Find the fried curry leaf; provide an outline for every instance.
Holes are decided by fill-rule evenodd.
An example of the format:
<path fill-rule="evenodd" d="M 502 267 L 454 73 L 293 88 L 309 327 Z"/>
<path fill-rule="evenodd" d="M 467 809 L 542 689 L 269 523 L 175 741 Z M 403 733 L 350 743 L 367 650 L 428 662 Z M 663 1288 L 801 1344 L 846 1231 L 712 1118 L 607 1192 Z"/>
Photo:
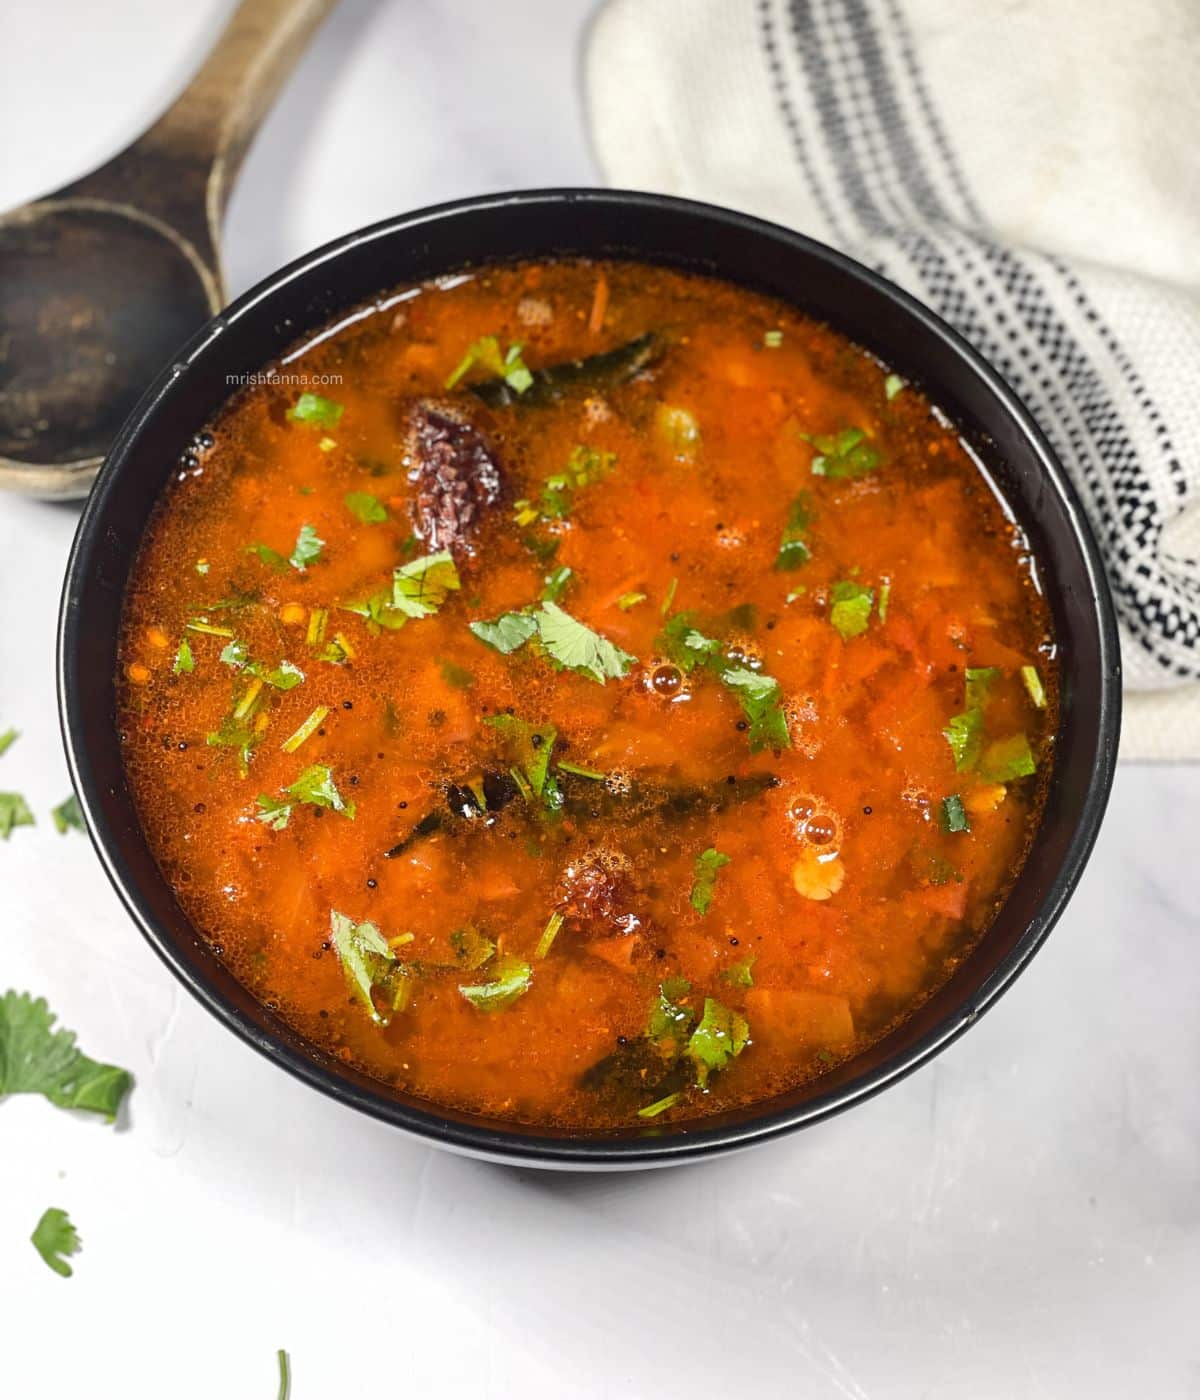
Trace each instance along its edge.
<path fill-rule="evenodd" d="M 783 706 L 781 689 L 777 681 L 770 676 L 741 667 L 733 667 L 720 673 L 722 682 L 735 693 L 749 723 L 748 738 L 751 751 L 757 752 L 766 747 L 777 749 L 790 747 L 791 741 L 786 712 Z"/>
<path fill-rule="evenodd" d="M 541 641 L 549 656 L 561 665 L 603 685 L 607 679 L 622 679 L 636 662 L 635 658 L 566 612 L 554 602 L 546 601 L 533 616 Z"/>
<path fill-rule="evenodd" d="M 304 424 L 311 427 L 332 428 L 337 426 L 344 414 L 344 405 L 315 393 L 305 392 L 300 395 L 295 404 L 287 412 L 287 417 L 290 421 Z"/>
<path fill-rule="evenodd" d="M 73 793 L 61 803 L 52 809 L 51 814 L 56 831 L 60 834 L 66 834 L 71 828 L 82 832 L 86 830 L 76 795 Z"/>
<path fill-rule="evenodd" d="M 18 827 L 35 825 L 35 818 L 24 797 L 17 792 L 0 792 L 0 839 L 8 840 L 13 830 Z"/>
<path fill-rule="evenodd" d="M 481 641 L 505 655 L 510 654 L 525 644 L 538 630 L 537 623 L 531 615 L 518 612 L 509 612 L 501 615 L 493 621 L 480 620 L 469 623 L 469 630 Z"/>
<path fill-rule="evenodd" d="M 942 800 L 939 820 L 943 830 L 949 833 L 969 833 L 971 828 L 961 796 L 955 794 L 946 797 Z"/>
<path fill-rule="evenodd" d="M 529 990 L 533 975 L 531 965 L 512 955 L 501 958 L 495 965 L 495 978 L 485 983 L 470 985 L 460 985 L 459 990 L 462 996 L 477 1009 L 484 1012 L 493 1012 L 508 1007 Z"/>
<path fill-rule="evenodd" d="M 690 902 L 693 908 L 703 916 L 708 913 L 714 897 L 717 874 L 722 867 L 730 863 L 730 857 L 710 847 L 699 854 L 694 861 L 694 880 L 690 895 Z"/>
<path fill-rule="evenodd" d="M 292 567 L 303 572 L 311 562 L 315 562 L 320 556 L 325 544 L 311 524 L 304 523 L 301 527 L 294 547 L 288 561 Z"/>
<path fill-rule="evenodd" d="M 98 1113 L 111 1122 L 133 1083 L 132 1076 L 125 1070 L 90 1059 L 77 1048 L 73 1031 L 54 1027 L 55 1017 L 44 1000 L 10 990 L 0 1000 L 0 1097 L 16 1093 L 39 1093 L 56 1106 Z"/>
<path fill-rule="evenodd" d="M 424 556 L 398 567 L 394 572 L 392 605 L 415 620 L 434 615 L 445 601 L 449 593 L 460 589 L 461 583 L 453 557 L 447 550 Z"/>
<path fill-rule="evenodd" d="M 188 639 L 186 635 L 181 638 L 174 660 L 172 669 L 174 674 L 188 674 L 193 672 L 195 665 L 193 653 Z"/>
<path fill-rule="evenodd" d="M 722 1069 L 742 1052 L 749 1042 L 749 1026 L 746 1018 L 712 998 L 706 998 L 702 1018 L 688 1041 L 687 1054 L 695 1063 L 698 1086 L 705 1088 L 711 1074 Z"/>
<path fill-rule="evenodd" d="M 71 1277 L 73 1270 L 67 1259 L 81 1251 L 82 1242 L 66 1212 L 57 1208 L 48 1208 L 41 1216 L 30 1238 L 33 1245 L 46 1264 L 61 1277 Z"/>
<path fill-rule="evenodd" d="M 331 910 L 331 940 L 342 967 L 350 991 L 362 1004 L 377 1025 L 387 1026 L 391 1013 L 402 1009 L 408 1001 L 410 969 L 393 955 L 391 948 L 375 923 L 367 921 L 357 923 L 339 911 Z M 377 1004 L 377 1000 L 384 1002 L 384 1011 Z"/>
<path fill-rule="evenodd" d="M 344 497 L 344 503 L 348 509 L 357 519 L 366 524 L 385 523 L 388 519 L 388 514 L 385 506 L 372 494 L 364 492 L 349 492 Z"/>
<path fill-rule="evenodd" d="M 794 501 L 782 537 L 774 568 L 778 571 L 791 571 L 808 561 L 811 555 L 807 539 L 808 528 L 813 519 L 811 493 L 801 491 Z"/>
<path fill-rule="evenodd" d="M 315 764 L 304 770 L 293 783 L 283 790 L 298 801 L 341 813 L 351 820 L 355 814 L 355 804 L 345 802 L 337 788 L 330 768 L 322 764 Z"/>
<path fill-rule="evenodd" d="M 811 465 L 812 474 L 832 479 L 856 479 L 869 474 L 879 466 L 882 460 L 879 453 L 867 440 L 867 434 L 862 428 L 850 427 L 831 435 L 818 435 L 808 439 L 817 450 Z"/>
<path fill-rule="evenodd" d="M 849 640 L 866 631 L 874 602 L 874 591 L 852 580 L 846 580 L 835 583 L 830 593 L 831 605 L 829 616 L 832 624 L 844 640 Z"/>

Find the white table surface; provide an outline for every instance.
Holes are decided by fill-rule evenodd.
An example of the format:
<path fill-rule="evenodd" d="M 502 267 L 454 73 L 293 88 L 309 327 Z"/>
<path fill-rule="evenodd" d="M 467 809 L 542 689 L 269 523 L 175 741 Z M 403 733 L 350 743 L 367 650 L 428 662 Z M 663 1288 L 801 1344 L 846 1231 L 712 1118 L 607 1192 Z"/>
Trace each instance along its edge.
<path fill-rule="evenodd" d="M 24 733 L 0 764 L 0 787 L 25 791 L 40 821 L 0 846 L 0 983 L 44 994 L 91 1054 L 131 1067 L 138 1082 L 119 1132 L 22 1097 L 0 1103 L 0 1392 L 17 1400 L 120 1395 L 121 1400 L 264 1400 L 275 1395 L 275 1347 L 291 1351 L 295 1400 L 371 1395 L 671 1398 L 685 1394 L 955 1400 L 1200 1394 L 1200 1133 L 1196 821 L 1200 768 L 1121 768 L 1101 843 L 1071 908 L 1032 968 L 981 1024 L 934 1063 L 878 1099 L 803 1135 L 716 1164 L 630 1176 L 566 1177 L 488 1167 L 428 1149 L 315 1095 L 231 1038 L 178 987 L 125 917 L 83 836 L 56 836 L 46 814 L 69 791 L 54 710 L 52 656 L 59 583 L 77 511 L 0 497 L 0 722 Z M 513 186 L 596 181 L 579 107 L 579 43 L 593 0 L 347 0 L 306 57 L 248 159 L 227 223 L 227 264 L 234 293 L 313 245 L 370 220 L 447 197 Z M 132 136 L 180 84 L 228 10 L 227 0 L 14 1 L 5 7 L 5 76 L 0 88 L 0 208 L 18 203 L 84 171 Z M 86 1242 L 70 1281 L 50 1273 L 27 1240 L 49 1204 L 67 1207 Z"/>

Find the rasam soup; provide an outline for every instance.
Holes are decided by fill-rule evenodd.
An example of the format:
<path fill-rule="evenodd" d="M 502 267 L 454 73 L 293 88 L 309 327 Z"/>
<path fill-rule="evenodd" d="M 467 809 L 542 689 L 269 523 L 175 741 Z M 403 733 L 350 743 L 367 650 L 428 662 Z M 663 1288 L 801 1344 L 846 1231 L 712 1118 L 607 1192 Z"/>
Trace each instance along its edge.
<path fill-rule="evenodd" d="M 881 1035 L 945 980 L 988 925 L 1024 859 L 1051 764 L 1055 709 L 1054 648 L 1029 549 L 976 461 L 929 400 L 840 336 L 782 304 L 721 282 L 631 263 L 557 262 L 496 268 L 396 292 L 301 347 L 236 395 L 183 457 L 146 538 L 128 596 L 120 660 L 120 726 L 130 783 L 157 860 L 194 925 L 253 993 L 327 1053 L 431 1102 L 520 1122 L 583 1129 L 674 1123 L 767 1097 L 822 1074 Z"/>

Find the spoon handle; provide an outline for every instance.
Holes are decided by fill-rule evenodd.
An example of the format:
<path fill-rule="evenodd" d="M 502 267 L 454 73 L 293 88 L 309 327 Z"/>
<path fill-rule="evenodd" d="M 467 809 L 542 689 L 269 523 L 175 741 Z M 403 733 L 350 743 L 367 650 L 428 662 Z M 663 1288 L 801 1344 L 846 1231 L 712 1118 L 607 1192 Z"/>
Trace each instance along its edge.
<path fill-rule="evenodd" d="M 209 270 L 219 303 L 224 297 L 218 242 L 222 217 L 240 166 L 257 130 L 313 33 L 335 5 L 337 0 L 242 0 L 211 52 L 184 91 L 150 128 L 103 166 L 58 193 L 67 196 L 131 207 L 165 224 L 189 242 L 192 254 Z"/>
<path fill-rule="evenodd" d="M 244 157 L 259 126 L 316 28 L 333 8 L 337 0 L 242 0 L 213 49 L 186 89 L 130 150 L 146 155 L 155 152 L 187 160 L 208 170 L 208 197 L 211 216 L 219 221 Z"/>

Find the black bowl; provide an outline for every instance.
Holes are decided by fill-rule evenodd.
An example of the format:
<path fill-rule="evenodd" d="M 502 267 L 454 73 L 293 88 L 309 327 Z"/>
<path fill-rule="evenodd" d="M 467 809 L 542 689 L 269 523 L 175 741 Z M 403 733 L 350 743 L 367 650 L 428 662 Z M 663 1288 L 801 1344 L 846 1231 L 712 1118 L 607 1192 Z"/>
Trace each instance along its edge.
<path fill-rule="evenodd" d="M 1076 493 L 1035 423 L 1002 379 L 952 330 L 903 292 L 853 261 L 793 232 L 723 209 L 651 195 L 600 190 L 519 192 L 458 202 L 396 218 L 343 238 L 295 262 L 247 293 L 199 332 L 150 387 L 113 445 L 82 516 L 65 580 L 59 632 L 59 702 L 68 759 L 90 832 L 113 884 L 151 944 L 187 988 L 227 1026 L 283 1068 L 336 1099 L 442 1146 L 501 1161 L 559 1168 L 631 1168 L 694 1160 L 766 1140 L 830 1116 L 877 1092 L 923 1063 L 977 1019 L 1024 967 L 1063 910 L 1090 853 L 1110 790 L 1119 728 L 1120 666 L 1113 610 L 1098 553 Z M 1036 551 L 1056 628 L 1061 670 L 1061 715 L 1048 802 L 1029 856 L 999 916 L 952 978 L 905 1022 L 852 1062 L 789 1094 L 685 1127 L 623 1133 L 555 1133 L 437 1108 L 352 1070 L 303 1040 L 241 987 L 195 932 L 154 863 L 131 800 L 116 732 L 114 677 L 124 591 L 152 509 L 189 440 L 229 397 L 233 377 L 258 371 L 301 336 L 390 287 L 490 262 L 559 255 L 627 257 L 713 274 L 787 300 L 847 335 L 925 391 L 977 448 Z"/>

